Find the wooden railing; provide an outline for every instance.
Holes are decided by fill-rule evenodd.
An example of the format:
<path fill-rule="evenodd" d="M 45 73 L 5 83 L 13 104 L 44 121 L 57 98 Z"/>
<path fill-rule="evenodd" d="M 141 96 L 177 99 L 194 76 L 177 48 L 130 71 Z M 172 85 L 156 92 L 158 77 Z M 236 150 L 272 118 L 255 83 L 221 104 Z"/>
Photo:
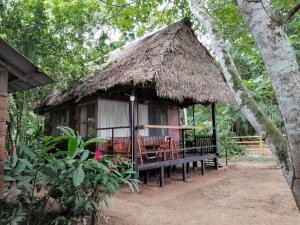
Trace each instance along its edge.
<path fill-rule="evenodd" d="M 259 151 L 260 155 L 264 155 L 266 151 L 268 148 L 267 144 L 264 141 L 260 136 L 239 136 L 235 137 L 231 137 L 235 139 L 236 139 L 238 145 L 244 146 L 245 147 L 250 151 Z"/>

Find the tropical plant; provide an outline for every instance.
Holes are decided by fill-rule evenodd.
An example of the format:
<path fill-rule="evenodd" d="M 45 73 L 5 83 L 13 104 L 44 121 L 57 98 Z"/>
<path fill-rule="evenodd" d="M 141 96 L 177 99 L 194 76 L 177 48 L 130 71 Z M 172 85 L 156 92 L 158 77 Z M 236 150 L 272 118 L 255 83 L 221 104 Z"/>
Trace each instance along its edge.
<path fill-rule="evenodd" d="M 44 137 L 41 142 L 34 148 L 30 148 L 20 143 L 17 149 L 10 154 L 6 153 L 5 168 L 5 198 L 6 202 L 12 203 L 13 207 L 4 207 L 7 209 L 1 213 L 1 221 L 5 224 L 18 224 L 21 222 L 28 224 L 63 224 L 82 223 L 97 215 L 101 214 L 101 204 L 109 205 L 109 197 L 113 194 L 117 192 L 122 184 L 128 185 L 132 191 L 138 191 L 138 181 L 131 178 L 134 173 L 131 163 L 122 158 L 117 158 L 106 155 L 100 156 L 98 151 L 94 153 L 88 150 L 88 146 L 94 143 L 104 141 L 100 138 L 95 138 L 84 142 L 80 135 L 76 133 L 71 129 L 66 127 L 59 127 L 64 136 L 50 137 Z M 66 149 L 61 146 L 67 145 Z"/>

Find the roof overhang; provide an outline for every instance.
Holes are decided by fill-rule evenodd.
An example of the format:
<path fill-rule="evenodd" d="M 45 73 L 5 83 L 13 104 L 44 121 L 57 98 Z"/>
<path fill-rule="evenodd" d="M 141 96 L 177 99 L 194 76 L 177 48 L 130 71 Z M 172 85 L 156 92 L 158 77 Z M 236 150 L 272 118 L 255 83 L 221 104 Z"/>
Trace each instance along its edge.
<path fill-rule="evenodd" d="M 28 59 L 13 47 L 1 38 L 0 39 L 0 67 L 6 68 L 8 72 L 8 93 L 13 93 L 19 91 L 25 90 L 48 84 L 54 82 L 54 80 L 48 76 L 39 68 L 35 65 Z"/>

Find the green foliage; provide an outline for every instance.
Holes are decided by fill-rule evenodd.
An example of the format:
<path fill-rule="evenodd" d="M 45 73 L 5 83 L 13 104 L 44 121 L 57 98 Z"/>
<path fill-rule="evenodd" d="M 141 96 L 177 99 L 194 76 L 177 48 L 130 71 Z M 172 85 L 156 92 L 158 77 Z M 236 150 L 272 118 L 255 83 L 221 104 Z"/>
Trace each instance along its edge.
<path fill-rule="evenodd" d="M 104 62 L 107 54 L 114 49 L 123 45 L 127 42 L 143 35 L 147 32 L 171 23 L 186 16 L 190 15 L 187 2 L 183 0 L 170 1 L 166 0 L 139 0 L 130 2 L 123 0 L 109 0 L 105 1 L 93 0 L 71 0 L 10 0 L 0 2 L 0 36 L 10 43 L 22 53 L 39 66 L 49 75 L 57 81 L 57 83 L 25 92 L 16 94 L 9 99 L 9 125 L 7 146 L 14 146 L 18 141 L 30 145 L 34 144 L 36 138 L 39 138 L 43 127 L 43 119 L 32 112 L 32 102 L 42 101 L 54 88 L 60 90 L 71 88 L 78 83 L 78 79 L 91 74 L 95 64 L 100 64 Z"/>
<path fill-rule="evenodd" d="M 133 192 L 138 190 L 138 181 L 131 178 L 134 172 L 130 163 L 121 158 L 115 158 L 103 155 L 99 160 L 94 159 L 94 154 L 84 148 L 86 145 L 80 135 L 76 134 L 70 129 L 65 127 L 60 127 L 64 132 L 64 136 L 54 137 L 44 137 L 41 143 L 35 149 L 31 149 L 25 145 L 19 143 L 18 151 L 14 151 L 11 156 L 6 153 L 5 168 L 5 198 L 6 202 L 19 202 L 13 211 L 7 209 L 1 216 L 1 221 L 6 224 L 16 224 L 20 221 L 26 221 L 30 224 L 43 224 L 47 219 L 60 224 L 66 224 L 72 221 L 78 220 L 82 220 L 98 212 L 103 201 L 109 207 L 109 196 L 117 192 L 121 184 L 127 184 Z M 61 206 L 59 210 L 49 216 L 49 211 L 53 212 L 52 205 Z M 68 142 L 67 149 L 57 149 L 64 141 Z M 94 139 L 88 142 L 93 143 L 100 140 Z"/>
<path fill-rule="evenodd" d="M 9 103 L 9 119 L 8 146 L 12 146 L 20 141 L 32 146 L 41 133 L 44 120 L 33 113 L 31 103 L 35 101 L 43 100 L 48 93 L 54 88 L 62 90 L 66 87 L 70 88 L 77 83 L 79 78 L 89 75 L 93 71 L 94 65 L 104 62 L 108 53 L 114 49 L 123 45 L 127 42 L 142 36 L 147 32 L 152 31 L 184 17 L 189 17 L 193 23 L 196 30 L 205 33 L 205 28 L 200 25 L 191 13 L 186 0 L 139 0 L 135 1 L 115 0 L 100 1 L 96 0 L 76 0 L 72 1 L 62 0 L 9 0 L 0 2 L 0 22 L 1 26 L 0 35 L 48 73 L 59 82 L 54 85 L 37 89 L 23 93 L 19 93 L 11 97 Z M 279 128 L 283 126 L 275 97 L 262 58 L 250 33 L 234 1 L 230 0 L 206 0 L 208 10 L 220 29 L 227 43 L 236 65 L 246 85 L 263 111 L 269 115 Z M 231 130 L 239 135 L 251 135 L 255 132 L 242 114 L 235 106 L 228 106 L 223 109 L 229 114 L 225 117 L 231 117 Z M 289 40 L 293 46 L 298 60 L 300 60 L 300 18 L 299 12 L 285 25 Z M 296 4 L 296 0 L 287 1 L 277 0 L 272 0 L 273 9 L 276 18 L 281 16 Z M 200 118 L 202 114 L 197 108 L 196 115 Z M 209 131 L 209 123 L 205 123 L 206 130 Z"/>

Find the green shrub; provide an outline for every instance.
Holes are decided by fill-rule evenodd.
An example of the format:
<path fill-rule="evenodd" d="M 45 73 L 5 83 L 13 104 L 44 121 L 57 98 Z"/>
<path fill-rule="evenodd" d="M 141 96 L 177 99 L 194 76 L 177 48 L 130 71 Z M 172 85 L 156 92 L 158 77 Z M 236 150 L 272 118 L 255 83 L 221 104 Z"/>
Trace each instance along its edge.
<path fill-rule="evenodd" d="M 70 224 L 76 221 L 83 221 L 98 213 L 100 209 L 100 205 L 103 203 L 109 206 L 109 197 L 118 191 L 121 184 L 126 184 L 134 191 L 138 191 L 138 181 L 131 178 L 134 173 L 131 164 L 122 158 L 117 158 L 110 156 L 104 155 L 99 159 L 95 159 L 94 154 L 86 149 L 86 145 L 104 140 L 100 138 L 95 138 L 86 142 L 70 128 L 60 127 L 64 135 L 56 137 L 44 137 L 42 141 L 34 150 L 20 143 L 17 150 L 11 156 L 6 153 L 5 168 L 5 201 L 11 203 L 15 203 L 15 210 L 6 210 L 1 213 L 1 221 L 5 224 L 33 224 L 38 225 L 47 223 L 51 221 L 54 224 Z M 68 142 L 67 149 L 56 149 L 61 142 Z"/>
<path fill-rule="evenodd" d="M 243 155 L 247 152 L 246 148 L 242 146 L 237 144 L 236 134 L 233 132 L 228 131 L 224 132 L 220 132 L 220 134 L 218 138 L 218 151 L 221 157 L 224 157 L 226 153 L 226 149 L 227 151 L 228 157 L 233 156 L 239 155 Z"/>

